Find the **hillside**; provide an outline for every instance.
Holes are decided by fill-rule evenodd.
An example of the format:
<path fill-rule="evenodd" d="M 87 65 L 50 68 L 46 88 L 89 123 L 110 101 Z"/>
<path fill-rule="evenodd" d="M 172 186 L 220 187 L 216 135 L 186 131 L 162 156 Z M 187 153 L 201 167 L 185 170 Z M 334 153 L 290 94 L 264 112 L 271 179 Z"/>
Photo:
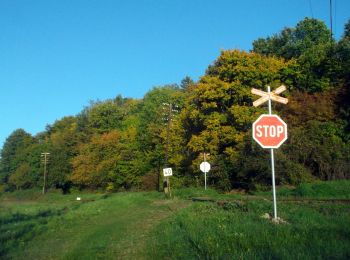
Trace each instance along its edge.
<path fill-rule="evenodd" d="M 210 186 L 222 190 L 237 188 L 248 190 L 266 190 L 271 182 L 268 154 L 251 139 L 251 125 L 258 116 L 266 111 L 266 107 L 253 108 L 252 103 L 256 97 L 250 93 L 252 87 L 263 90 L 269 85 L 274 89 L 283 84 L 287 86 L 287 90 L 283 95 L 291 101 L 285 106 L 274 104 L 273 111 L 281 116 L 288 125 L 289 139 L 276 153 L 277 184 L 299 185 L 302 181 L 348 179 L 350 171 L 350 109 L 349 105 L 350 32 L 348 23 L 345 28 L 343 37 L 338 41 L 333 39 L 329 30 L 322 21 L 306 18 L 293 27 L 284 29 L 275 35 L 254 41 L 252 51 L 226 50 L 208 67 L 206 72 L 197 83 L 187 77 L 179 84 L 154 87 L 141 99 L 124 98 L 120 96 L 103 101 L 93 102 L 77 115 L 65 117 L 48 126 L 44 131 L 34 136 L 21 129 L 14 130 L 7 139 L 1 151 L 0 172 L 0 192 L 42 187 L 44 182 L 44 168 L 40 155 L 44 152 L 50 153 L 48 164 L 47 187 L 61 189 L 65 193 L 78 189 L 113 191 L 138 190 L 158 190 L 161 185 L 160 171 L 165 165 L 174 169 L 173 187 L 184 187 L 202 184 L 204 180 L 198 166 L 203 157 L 203 152 L 210 153 L 208 159 L 212 166 L 208 182 Z"/>

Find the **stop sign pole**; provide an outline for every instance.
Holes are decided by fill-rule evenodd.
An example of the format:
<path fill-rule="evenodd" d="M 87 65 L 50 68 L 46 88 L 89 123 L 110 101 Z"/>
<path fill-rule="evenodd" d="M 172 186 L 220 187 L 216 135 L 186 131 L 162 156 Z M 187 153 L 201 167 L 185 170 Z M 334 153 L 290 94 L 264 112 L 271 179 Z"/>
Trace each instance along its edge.
<path fill-rule="evenodd" d="M 271 92 L 270 87 L 269 85 L 267 88 L 268 92 L 266 92 L 256 89 L 253 88 L 251 92 L 256 95 L 258 95 L 262 97 L 252 103 L 256 107 L 268 101 L 268 112 L 271 117 L 272 113 L 271 104 L 271 99 L 280 103 L 286 104 L 288 103 L 288 99 L 278 96 L 278 94 L 279 94 L 286 90 L 286 87 L 283 85 Z M 274 148 L 270 148 L 271 158 L 272 181 L 273 191 L 274 216 L 274 220 L 277 220 L 277 206 L 276 197 L 275 176 L 274 154 Z M 286 131 L 287 129 L 285 124 L 282 120 L 285 126 L 285 138 L 281 140 L 278 146 L 287 139 L 287 135 Z M 265 148 L 263 144 L 262 144 L 256 140 L 254 135 L 255 129 L 253 129 L 253 138 L 264 148 Z M 253 124 L 253 128 L 255 127 L 254 125 L 260 118 Z"/>

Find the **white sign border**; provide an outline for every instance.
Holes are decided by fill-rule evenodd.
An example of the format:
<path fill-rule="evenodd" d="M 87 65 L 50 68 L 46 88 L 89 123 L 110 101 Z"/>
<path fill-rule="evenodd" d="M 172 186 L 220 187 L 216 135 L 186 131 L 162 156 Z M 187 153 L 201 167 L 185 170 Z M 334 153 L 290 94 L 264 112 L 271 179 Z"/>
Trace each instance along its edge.
<path fill-rule="evenodd" d="M 206 162 L 203 161 L 200 165 L 200 169 L 203 173 L 207 173 L 211 170 L 211 166 L 210 163 L 205 161 Z M 207 163 L 209 165 L 208 170 L 205 168 L 207 171 L 203 171 L 201 168 L 201 166 L 203 163 Z"/>
<path fill-rule="evenodd" d="M 278 115 L 274 114 L 261 114 L 258 119 L 254 121 L 253 126 L 252 132 L 253 138 L 262 148 L 266 149 L 270 148 L 272 149 L 276 149 L 280 147 L 288 138 L 288 130 L 287 125 Z M 279 144 L 280 145 L 274 146 L 266 146 L 262 144 L 259 140 L 255 138 L 255 128 L 256 122 L 258 122 L 262 117 L 266 117 L 264 116 L 274 117 L 281 121 L 285 128 L 286 132 L 285 137 Z"/>

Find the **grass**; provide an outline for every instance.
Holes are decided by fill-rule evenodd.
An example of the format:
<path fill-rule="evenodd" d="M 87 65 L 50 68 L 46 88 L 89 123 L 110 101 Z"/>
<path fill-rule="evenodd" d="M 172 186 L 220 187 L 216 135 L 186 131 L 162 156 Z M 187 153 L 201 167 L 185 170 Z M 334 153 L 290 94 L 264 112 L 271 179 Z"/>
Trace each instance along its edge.
<path fill-rule="evenodd" d="M 332 202 L 331 199 L 349 199 L 350 189 L 350 181 L 336 181 L 324 183 L 303 184 L 293 189 L 281 189 L 278 196 L 320 199 L 330 199 L 321 202 L 305 201 L 278 201 L 278 215 L 288 223 L 286 224 L 273 224 L 270 220 L 262 218 L 261 216 L 272 211 L 272 202 L 266 199 L 271 193 L 260 193 L 253 196 L 241 196 L 219 195 L 213 196 L 218 203 L 206 202 L 195 203 L 161 224 L 152 232 L 156 234 L 150 237 L 157 238 L 149 242 L 150 251 L 148 257 L 154 259 L 270 259 L 350 259 L 350 204 L 343 202 Z M 223 198 L 225 203 L 220 203 Z"/>
<path fill-rule="evenodd" d="M 153 249 L 150 258 L 157 259 L 167 258 L 171 251 L 171 258 L 176 259 L 210 258 L 219 259 L 301 259 L 324 258 L 349 259 L 350 255 L 350 211 L 348 206 L 335 206 L 331 205 L 310 207 L 297 205 L 280 205 L 279 209 L 282 218 L 286 220 L 289 224 L 278 225 L 260 217 L 264 213 L 270 211 L 271 204 L 263 201 L 255 202 L 246 202 L 246 209 L 238 207 L 224 208 L 215 204 L 202 203 L 193 205 L 172 218 L 168 222 L 158 226 L 153 237 L 162 237 L 162 240 L 155 240 L 149 244 Z"/>
<path fill-rule="evenodd" d="M 350 199 L 350 181 L 346 180 L 339 180 L 335 181 L 329 181 L 325 182 L 320 181 L 311 183 L 303 183 L 298 186 L 294 188 L 286 187 L 282 187 L 277 190 L 277 196 L 288 197 L 304 198 L 313 199 Z M 254 195 L 267 196 L 271 196 L 271 191 L 267 192 L 255 192 Z"/>
<path fill-rule="evenodd" d="M 68 211 L 76 210 L 81 206 L 75 202 L 76 196 L 72 195 L 68 196 L 63 196 L 58 193 L 51 193 L 44 196 L 39 190 L 28 190 L 19 192 L 3 194 L 0 198 L 0 258 L 5 258 L 12 250 L 15 251 L 22 248 L 30 241 L 37 236 L 47 231 L 47 228 L 53 220 L 62 218 Z M 94 194 L 88 194 L 86 198 L 93 199 L 91 198 L 98 199 L 102 197 Z"/>
<path fill-rule="evenodd" d="M 26 258 L 33 259 L 115 259 L 116 256 L 129 259 L 142 258 L 149 230 L 161 220 L 169 215 L 186 206 L 187 201 L 169 200 L 164 199 L 164 194 L 155 192 L 147 193 L 124 193 L 107 195 L 101 194 L 81 194 L 82 201 L 76 201 L 76 195 L 62 195 L 54 193 L 43 196 L 37 196 L 35 200 L 25 200 L 21 194 L 11 194 L 7 197 L 2 196 L 0 204 L 1 210 L 0 218 L 1 222 L 1 236 L 0 241 L 1 259 L 22 259 Z"/>
<path fill-rule="evenodd" d="M 156 192 L 106 194 L 78 194 L 64 195 L 55 192 L 42 196 L 39 191 L 24 191 L 0 196 L 0 259 L 164 259 L 196 259 L 200 258 L 215 259 L 350 259 L 350 207 L 346 200 L 350 195 L 349 181 L 335 182 L 304 184 L 293 189 L 280 189 L 278 197 L 278 214 L 288 224 L 275 224 L 261 216 L 272 211 L 272 202 L 268 199 L 269 193 L 264 193 L 252 195 L 222 194 L 211 189 L 207 190 L 190 188 L 173 190 L 173 199 L 165 199 L 163 194 Z M 193 197 L 205 199 L 199 202 L 192 202 Z M 297 200 L 281 200 L 284 198 L 301 198 Z M 75 201 L 78 195 L 83 199 Z M 310 197 L 314 200 L 302 200 Z M 333 201 L 334 198 L 343 200 Z"/>

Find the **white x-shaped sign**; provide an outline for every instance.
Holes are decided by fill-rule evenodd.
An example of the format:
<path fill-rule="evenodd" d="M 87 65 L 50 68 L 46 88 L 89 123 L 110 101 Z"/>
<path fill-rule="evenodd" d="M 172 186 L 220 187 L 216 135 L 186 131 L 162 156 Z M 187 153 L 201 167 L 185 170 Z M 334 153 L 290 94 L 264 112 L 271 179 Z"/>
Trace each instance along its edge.
<path fill-rule="evenodd" d="M 276 101 L 280 103 L 287 104 L 289 99 L 278 96 L 278 94 L 279 94 L 286 90 L 286 86 L 282 85 L 281 86 L 274 90 L 275 91 L 270 92 L 270 94 L 267 92 L 252 88 L 251 93 L 262 97 L 253 102 L 253 106 L 257 107 L 270 99 Z"/>

